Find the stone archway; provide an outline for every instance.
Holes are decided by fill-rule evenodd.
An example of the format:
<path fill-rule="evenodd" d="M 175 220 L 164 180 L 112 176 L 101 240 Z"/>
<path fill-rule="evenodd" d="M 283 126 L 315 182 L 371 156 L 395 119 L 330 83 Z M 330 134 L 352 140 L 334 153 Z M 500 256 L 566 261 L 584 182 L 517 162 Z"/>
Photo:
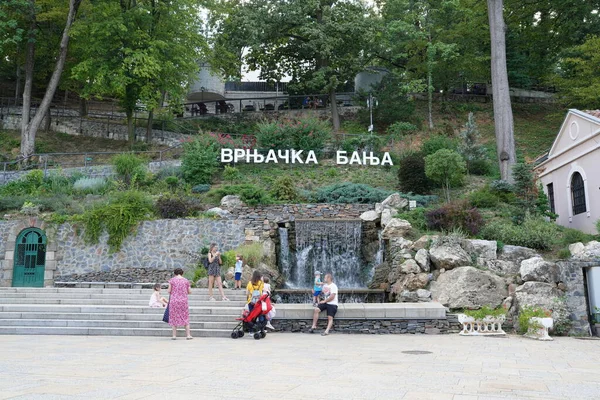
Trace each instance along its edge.
<path fill-rule="evenodd" d="M 12 287 L 43 287 L 46 257 L 46 249 L 47 241 L 45 233 L 37 228 L 27 228 L 20 232 L 17 238 L 14 251 Z"/>
<path fill-rule="evenodd" d="M 56 255 L 57 246 L 53 241 L 45 237 L 45 223 L 37 218 L 31 218 L 27 220 L 13 221 L 9 221 L 8 235 L 6 237 L 6 245 L 4 246 L 4 251 L 0 256 L 0 264 L 3 268 L 0 277 L 0 286 L 5 287 L 10 287 L 14 284 L 21 286 L 25 286 L 23 281 L 12 282 L 16 272 L 21 275 L 21 271 L 15 270 L 15 265 L 24 265 L 23 260 L 17 260 L 18 250 L 17 241 L 24 238 L 30 241 L 39 240 L 39 237 L 25 237 L 28 232 L 37 232 L 38 235 L 43 235 L 44 249 L 45 254 L 44 261 L 43 276 L 33 277 L 39 280 L 35 286 L 52 286 L 54 283 L 54 275 L 57 268 Z M 30 249 L 31 253 L 29 257 L 33 257 L 33 250 Z"/>

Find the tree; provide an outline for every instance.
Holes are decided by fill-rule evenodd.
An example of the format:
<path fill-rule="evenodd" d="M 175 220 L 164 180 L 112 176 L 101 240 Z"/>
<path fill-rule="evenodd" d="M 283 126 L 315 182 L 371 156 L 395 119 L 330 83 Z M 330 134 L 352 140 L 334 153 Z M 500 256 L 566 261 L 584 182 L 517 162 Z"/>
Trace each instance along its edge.
<path fill-rule="evenodd" d="M 260 70 L 261 79 L 276 81 L 287 75 L 292 77 L 291 84 L 306 91 L 324 91 L 329 94 L 334 129 L 338 130 L 340 125 L 336 99 L 336 89 L 354 76 L 368 64 L 368 44 L 371 36 L 375 35 L 372 10 L 358 0 L 310 0 L 302 1 L 248 0 L 229 12 L 222 24 L 236 24 L 222 29 L 243 35 L 247 52 L 243 58 L 251 70 Z M 239 37 L 229 36 L 233 48 L 239 48 Z"/>
<path fill-rule="evenodd" d="M 516 153 L 515 149 L 513 116 L 512 112 L 506 58 L 505 25 L 503 15 L 503 0 L 487 0 L 491 42 L 491 65 L 493 92 L 493 99 L 494 121 L 497 151 L 500 169 L 501 179 L 505 180 L 513 183 L 512 168 L 516 161 Z"/>
<path fill-rule="evenodd" d="M 33 80 L 33 69 L 35 46 L 33 35 L 35 23 L 35 1 L 31 0 L 30 4 L 31 8 L 31 24 L 29 41 L 27 47 L 26 79 L 23 100 L 22 127 L 21 138 L 21 157 L 25 159 L 34 153 L 35 149 L 35 137 L 44 117 L 48 111 L 56 90 L 59 84 L 64 67 L 67 55 L 71 29 L 82 0 L 69 0 L 69 10 L 61 39 L 59 52 L 53 72 L 40 105 L 30 122 L 29 119 L 31 95 L 31 91 Z"/>
<path fill-rule="evenodd" d="M 450 203 L 450 190 L 451 186 L 456 186 L 462 184 L 463 179 L 466 172 L 466 164 L 463 158 L 455 151 L 447 149 L 441 149 L 435 153 L 425 157 L 425 173 L 428 178 L 442 186 L 446 195 L 446 200 Z"/>
<path fill-rule="evenodd" d="M 600 36 L 590 37 L 584 44 L 569 49 L 564 52 L 564 58 L 560 61 L 557 75 L 554 80 L 560 90 L 560 96 L 567 105 L 587 109 L 600 109 Z"/>
<path fill-rule="evenodd" d="M 471 111 L 468 115 L 468 119 L 464 129 L 460 133 L 460 138 L 461 142 L 458 148 L 459 152 L 466 162 L 467 170 L 471 172 L 474 163 L 486 160 L 486 150 L 482 145 L 478 143 L 480 139 L 480 134 L 475 121 L 473 113 Z"/>
<path fill-rule="evenodd" d="M 133 117 L 140 102 L 151 112 L 160 105 L 164 94 L 168 93 L 170 105 L 180 103 L 186 95 L 189 83 L 199 68 L 198 63 L 205 46 L 197 0 L 122 0 L 118 2 L 110 0 L 99 0 L 85 14 L 86 24 L 79 25 L 73 36 L 78 40 L 85 43 L 80 62 L 73 68 L 73 77 L 83 85 L 82 95 L 87 98 L 94 96 L 110 96 L 118 99 L 127 116 L 128 133 L 130 144 L 135 141 Z"/>

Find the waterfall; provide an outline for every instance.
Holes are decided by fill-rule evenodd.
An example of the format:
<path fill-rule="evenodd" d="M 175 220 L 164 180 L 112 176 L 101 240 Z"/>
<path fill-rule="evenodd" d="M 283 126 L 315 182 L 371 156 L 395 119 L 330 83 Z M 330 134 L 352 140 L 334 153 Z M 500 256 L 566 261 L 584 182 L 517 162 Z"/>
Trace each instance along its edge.
<path fill-rule="evenodd" d="M 358 220 L 342 221 L 318 220 L 296 220 L 295 224 L 296 248 L 295 261 L 293 257 L 289 257 L 289 249 L 287 250 L 288 260 L 292 260 L 286 264 L 283 256 L 284 250 L 283 239 L 281 239 L 282 230 L 279 231 L 282 249 L 280 254 L 282 271 L 287 280 L 288 286 L 293 287 L 305 288 L 312 287 L 314 271 L 318 270 L 324 274 L 329 272 L 333 274 L 337 285 L 342 288 L 356 288 L 365 286 L 365 266 L 361 256 L 362 222 Z M 284 234 L 287 242 L 287 229 Z"/>
<path fill-rule="evenodd" d="M 376 254 L 375 266 L 377 266 L 383 262 L 384 260 L 384 253 L 385 249 L 384 246 L 384 242 L 382 234 L 383 230 L 379 230 L 378 233 L 378 240 L 379 246 L 378 250 Z"/>
<path fill-rule="evenodd" d="M 281 271 L 284 276 L 287 277 L 291 276 L 292 270 L 292 265 L 290 257 L 290 253 L 288 237 L 288 228 L 278 228 L 280 243 L 280 249 L 279 254 Z"/>

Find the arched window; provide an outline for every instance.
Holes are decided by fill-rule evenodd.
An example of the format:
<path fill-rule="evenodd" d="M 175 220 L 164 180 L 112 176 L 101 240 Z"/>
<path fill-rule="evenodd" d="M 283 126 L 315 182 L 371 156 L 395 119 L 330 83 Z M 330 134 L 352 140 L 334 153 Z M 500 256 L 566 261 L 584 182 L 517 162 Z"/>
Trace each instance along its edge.
<path fill-rule="evenodd" d="M 572 205 L 573 215 L 584 213 L 587 211 L 586 205 L 585 194 L 585 184 L 583 178 L 579 172 L 575 172 L 572 176 L 571 181 L 571 187 Z"/>

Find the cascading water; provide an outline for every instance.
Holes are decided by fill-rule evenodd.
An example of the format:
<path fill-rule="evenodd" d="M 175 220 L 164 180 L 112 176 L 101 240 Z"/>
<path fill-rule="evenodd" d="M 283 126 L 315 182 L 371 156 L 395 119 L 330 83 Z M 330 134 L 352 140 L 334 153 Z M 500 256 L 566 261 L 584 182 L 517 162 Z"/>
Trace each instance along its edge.
<path fill-rule="evenodd" d="M 279 236 L 280 242 L 280 249 L 279 254 L 280 262 L 279 262 L 281 269 L 282 274 L 286 277 L 290 276 L 292 272 L 292 264 L 290 255 L 290 251 L 288 237 L 288 229 L 283 227 L 278 229 Z"/>
<path fill-rule="evenodd" d="M 318 270 L 324 273 L 331 272 L 334 276 L 337 286 L 345 288 L 356 288 L 365 287 L 368 276 L 368 267 L 363 260 L 361 252 L 362 236 L 362 222 L 358 220 L 295 220 L 295 239 L 296 251 L 295 255 L 287 258 L 292 261 L 288 265 L 284 259 L 285 247 L 281 238 L 282 230 L 279 231 L 281 248 L 280 255 L 280 265 L 289 288 L 312 288 L 314 271 Z M 284 233 L 286 240 L 288 232 Z M 286 254 L 290 254 L 288 249 Z"/>

